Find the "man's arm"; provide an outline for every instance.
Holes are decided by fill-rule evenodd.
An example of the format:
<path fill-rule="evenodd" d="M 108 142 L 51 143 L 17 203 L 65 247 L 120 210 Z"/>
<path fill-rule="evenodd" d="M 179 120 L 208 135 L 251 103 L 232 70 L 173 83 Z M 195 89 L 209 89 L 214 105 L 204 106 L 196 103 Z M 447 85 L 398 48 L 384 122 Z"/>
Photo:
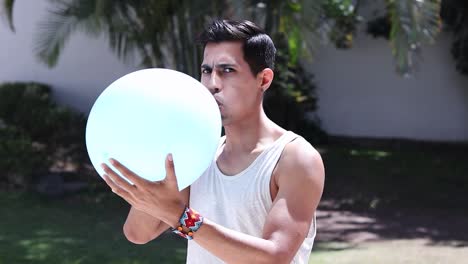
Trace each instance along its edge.
<path fill-rule="evenodd" d="M 125 223 L 123 229 L 124 234 L 129 241 L 136 244 L 145 244 L 160 236 L 163 232 L 167 230 L 170 226 L 162 221 L 144 212 L 137 209 L 132 206 L 128 215 Z M 189 205 L 189 199 L 190 187 L 188 187 L 180 192 L 185 204 Z"/>
<path fill-rule="evenodd" d="M 230 263 L 290 263 L 307 234 L 315 211 L 321 198 L 324 182 L 324 170 L 323 163 L 319 154 L 310 144 L 303 139 L 298 139 L 287 145 L 273 175 L 278 188 L 278 192 L 263 229 L 263 236 L 259 238 L 245 234 L 226 228 L 207 219 L 194 236 L 194 240 L 200 245 L 224 261 Z M 174 227 L 178 226 L 178 220 L 183 209 L 183 201 L 177 188 L 177 182 L 172 157 L 170 154 L 166 160 L 166 177 L 163 181 L 155 183 L 148 181 L 129 171 L 126 167 L 112 159 L 111 164 L 136 185 L 131 185 L 109 167 L 103 164 L 106 173 L 103 178 L 116 194 L 120 196 L 131 204 Z"/>
<path fill-rule="evenodd" d="M 324 170 L 323 163 L 319 154 L 309 143 L 302 139 L 298 139 L 288 144 L 285 149 L 282 157 L 274 173 L 279 189 L 271 210 L 268 215 L 263 231 L 262 239 L 228 229 L 207 219 L 194 236 L 194 240 L 201 246 L 227 263 L 290 263 L 307 235 L 313 217 L 321 197 L 324 184 Z"/>

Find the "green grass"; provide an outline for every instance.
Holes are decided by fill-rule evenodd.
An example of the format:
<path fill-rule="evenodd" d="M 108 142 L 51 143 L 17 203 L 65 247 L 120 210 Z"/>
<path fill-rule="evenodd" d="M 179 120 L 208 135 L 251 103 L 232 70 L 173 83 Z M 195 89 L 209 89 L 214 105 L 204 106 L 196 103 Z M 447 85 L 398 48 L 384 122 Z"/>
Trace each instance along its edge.
<path fill-rule="evenodd" d="M 114 196 L 99 195 L 97 200 L 78 199 L 58 201 L 39 199 L 33 195 L 21 194 L 7 194 L 1 193 L 0 198 L 1 215 L 0 220 L 0 264 L 20 264 L 25 263 L 48 264 L 87 264 L 104 263 L 121 264 L 184 263 L 186 251 L 185 241 L 179 237 L 167 236 L 145 245 L 135 245 L 127 242 L 122 233 L 122 227 L 127 211 L 127 206 Z"/>
<path fill-rule="evenodd" d="M 120 199 L 107 191 L 92 191 L 64 199 L 45 199 L 33 194 L 4 192 L 0 192 L 0 264 L 52 264 L 56 263 L 65 264 L 114 264 L 185 263 L 186 243 L 182 238 L 169 234 L 146 245 L 133 245 L 124 238 L 122 228 L 129 207 Z M 419 207 L 429 207 L 462 208 L 466 206 L 468 185 L 468 157 L 466 151 L 412 150 L 401 151 L 377 149 L 329 147 L 322 150 L 327 172 L 324 198 L 336 201 L 337 208 L 372 209 L 384 209 L 388 206 Z M 354 246 L 336 243 L 316 243 L 310 263 L 326 264 L 331 263 L 455 263 L 468 257 L 466 247 L 459 248 L 447 246 L 430 246 L 415 240 L 400 239 L 361 244 Z"/>
<path fill-rule="evenodd" d="M 466 194 L 468 187 L 468 149 L 454 148 L 441 148 L 437 149 L 421 148 L 380 149 L 360 148 L 328 147 L 321 150 L 326 169 L 326 183 L 323 197 L 333 199 L 343 206 L 351 208 L 374 209 L 387 206 L 406 207 L 422 207 L 464 209 L 468 200 Z"/>

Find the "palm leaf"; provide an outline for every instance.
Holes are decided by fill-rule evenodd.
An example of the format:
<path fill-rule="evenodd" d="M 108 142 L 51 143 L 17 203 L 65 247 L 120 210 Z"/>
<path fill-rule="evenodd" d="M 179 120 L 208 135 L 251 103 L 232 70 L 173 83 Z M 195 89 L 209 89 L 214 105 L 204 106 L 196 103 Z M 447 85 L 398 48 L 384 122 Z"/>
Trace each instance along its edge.
<path fill-rule="evenodd" d="M 320 36 L 319 30 L 320 20 L 323 11 L 322 7 L 325 0 L 309 1 L 311 0 L 290 0 L 286 1 L 278 0 L 265 1 L 251 0 L 229 0 L 228 3 L 234 11 L 235 17 L 240 17 L 251 20 L 263 27 L 270 36 L 276 38 L 278 34 L 282 34 L 287 38 L 290 55 L 290 63 L 295 64 L 302 55 L 310 56 L 315 48 Z"/>
<path fill-rule="evenodd" d="M 440 19 L 440 0 L 387 0 L 387 5 L 391 19 L 391 29 L 390 40 L 392 47 L 392 51 L 395 58 L 397 72 L 403 75 L 410 75 L 414 69 L 415 65 L 415 56 L 418 52 L 423 44 L 432 43 L 439 32 L 441 24 Z"/>
<path fill-rule="evenodd" d="M 14 33 L 15 29 L 13 22 L 13 14 L 14 0 L 3 0 L 2 6 L 0 8 L 2 12 L 6 16 L 7 22 L 9 25 L 10 28 Z"/>
<path fill-rule="evenodd" d="M 40 60 L 47 64 L 50 67 L 55 66 L 58 60 L 60 54 L 69 38 L 73 32 L 80 28 L 89 33 L 98 34 L 100 30 L 99 24 L 95 16 L 95 9 L 96 5 L 95 1 L 89 0 L 84 0 L 64 1 L 57 0 L 55 1 L 54 9 L 50 11 L 50 15 L 47 20 L 39 24 L 39 30 L 36 36 L 36 44 L 35 51 Z"/>

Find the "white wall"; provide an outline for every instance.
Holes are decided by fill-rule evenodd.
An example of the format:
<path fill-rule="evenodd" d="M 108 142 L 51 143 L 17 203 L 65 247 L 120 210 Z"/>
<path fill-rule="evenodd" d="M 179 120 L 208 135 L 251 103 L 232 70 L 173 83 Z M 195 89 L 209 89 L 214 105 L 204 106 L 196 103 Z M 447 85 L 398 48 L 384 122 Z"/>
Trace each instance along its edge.
<path fill-rule="evenodd" d="M 403 79 L 395 74 L 391 53 L 387 42 L 383 40 L 375 40 L 361 32 L 355 42 L 354 48 L 349 51 L 342 51 L 329 47 L 323 47 L 317 53 L 314 62 L 310 67 L 316 78 L 319 89 L 319 115 L 327 132 L 336 135 L 402 138 L 451 141 L 459 140 L 468 141 L 468 78 L 457 73 L 449 51 L 451 42 L 448 35 L 443 34 L 438 40 L 437 44 L 424 49 L 423 57 L 424 61 L 415 77 L 411 79 Z M 47 17 L 47 0 L 30 1 L 16 0 L 14 14 L 14 21 L 17 31 L 14 35 L 5 24 L 0 24 L 0 83 L 8 81 L 36 81 L 51 84 L 59 101 L 87 113 L 98 95 L 114 80 L 138 68 L 136 63 L 124 65 L 110 50 L 104 38 L 94 39 L 81 34 L 74 35 L 66 47 L 56 67 L 51 70 L 34 58 L 34 35 L 37 31 L 37 23 Z"/>
<path fill-rule="evenodd" d="M 25 0 L 16 0 L 14 14 L 14 24 L 16 28 L 16 33 L 12 33 L 5 23 L 0 23 L 0 83 L 11 81 L 36 81 L 52 85 L 56 98 L 60 101 L 84 112 L 88 113 L 98 95 L 112 82 L 118 78 L 137 69 L 136 63 L 132 65 L 126 65 L 118 60 L 110 50 L 104 38 L 94 39 L 82 34 L 74 34 L 63 52 L 56 67 L 51 69 L 37 60 L 33 51 L 35 46 L 35 35 L 38 31 L 38 23 L 47 17 L 48 0 L 29 1 Z"/>
<path fill-rule="evenodd" d="M 337 50 L 331 47 L 322 47 L 317 53 L 310 69 L 315 75 L 319 90 L 319 115 L 322 120 L 324 129 L 331 134 L 338 135 L 366 137 L 401 138 L 441 141 L 468 141 L 468 77 L 458 74 L 455 69 L 455 64 L 450 53 L 451 42 L 450 35 L 445 33 L 440 35 L 435 45 L 423 48 L 423 59 L 415 76 L 408 79 L 400 77 L 395 73 L 393 60 L 388 42 L 382 39 L 376 40 L 362 32 L 358 36 L 352 49 L 347 51 Z"/>

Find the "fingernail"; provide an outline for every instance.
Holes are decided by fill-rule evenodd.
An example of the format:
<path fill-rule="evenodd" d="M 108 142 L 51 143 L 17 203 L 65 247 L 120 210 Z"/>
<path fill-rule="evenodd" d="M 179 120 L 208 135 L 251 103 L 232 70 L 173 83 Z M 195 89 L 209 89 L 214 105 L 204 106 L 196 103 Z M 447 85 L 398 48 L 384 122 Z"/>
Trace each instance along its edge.
<path fill-rule="evenodd" d="M 173 161 L 173 157 L 171 153 L 169 154 L 168 155 L 168 160 L 172 162 Z"/>
<path fill-rule="evenodd" d="M 109 162 L 113 165 L 115 165 L 116 161 L 115 160 L 111 158 L 110 160 L 109 158 Z"/>

